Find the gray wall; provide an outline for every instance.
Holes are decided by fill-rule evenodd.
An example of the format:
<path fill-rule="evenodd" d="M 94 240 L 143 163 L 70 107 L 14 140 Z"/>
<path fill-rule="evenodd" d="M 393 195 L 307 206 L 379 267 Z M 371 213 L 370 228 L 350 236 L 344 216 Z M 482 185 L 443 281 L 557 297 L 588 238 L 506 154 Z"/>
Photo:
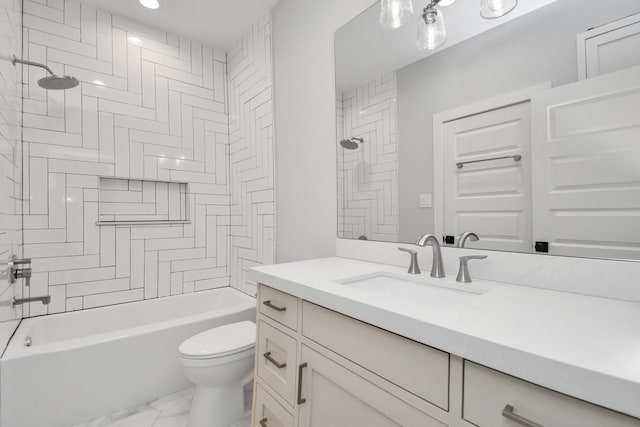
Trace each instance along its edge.
<path fill-rule="evenodd" d="M 422 209 L 418 207 L 419 194 L 433 193 L 433 163 L 432 118 L 435 114 L 455 107 L 550 81 L 554 87 L 577 81 L 577 58 L 576 35 L 591 28 L 640 12 L 640 2 L 636 0 L 617 0 L 602 2 L 578 0 L 563 0 L 504 25 L 466 42 L 462 43 L 397 71 L 399 160 L 399 207 L 400 219 L 399 236 L 401 242 L 412 242 L 421 234 L 433 231 L 433 209 Z"/>
<path fill-rule="evenodd" d="M 282 262 L 335 255 L 335 244 L 337 232 L 336 160 L 336 112 L 333 44 L 333 32 L 372 4 L 374 0 L 325 0 L 321 1 L 303 0 L 281 0 L 273 11 L 272 17 L 273 21 L 275 110 L 276 192 L 276 261 Z"/>

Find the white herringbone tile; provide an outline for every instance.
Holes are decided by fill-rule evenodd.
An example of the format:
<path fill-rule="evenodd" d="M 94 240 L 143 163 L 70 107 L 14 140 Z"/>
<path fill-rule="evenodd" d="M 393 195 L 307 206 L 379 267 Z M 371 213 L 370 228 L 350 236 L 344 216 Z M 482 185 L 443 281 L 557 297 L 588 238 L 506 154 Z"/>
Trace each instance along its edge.
<path fill-rule="evenodd" d="M 62 92 L 44 91 L 36 85 L 44 70 L 25 66 L 24 109 L 25 185 L 23 191 L 26 227 L 34 236 L 25 243 L 25 255 L 34 258 L 34 275 L 31 292 L 52 293 L 49 312 L 68 311 L 197 291 L 230 285 L 251 294 L 254 287 L 246 282 L 246 270 L 253 265 L 273 262 L 273 131 L 270 21 L 266 19 L 252 27 L 231 53 L 223 52 L 71 0 L 60 0 L 55 7 L 25 0 L 23 48 L 27 59 L 46 63 L 59 74 L 74 75 L 82 81 L 79 87 Z M 95 225 L 97 221 L 136 220 L 187 220 L 191 223 L 162 226 L 128 225 L 115 228 Z M 41 314 L 43 305 L 25 306 L 26 315 Z"/>
<path fill-rule="evenodd" d="M 372 81 L 354 90 L 339 95 L 337 104 L 338 130 L 339 139 L 363 138 L 365 143 L 359 144 L 358 150 L 347 150 L 338 145 L 338 235 L 343 238 L 357 239 L 363 236 L 371 240 L 396 242 L 398 238 L 397 143 L 396 134 L 396 96 L 395 73 L 393 73 Z"/>

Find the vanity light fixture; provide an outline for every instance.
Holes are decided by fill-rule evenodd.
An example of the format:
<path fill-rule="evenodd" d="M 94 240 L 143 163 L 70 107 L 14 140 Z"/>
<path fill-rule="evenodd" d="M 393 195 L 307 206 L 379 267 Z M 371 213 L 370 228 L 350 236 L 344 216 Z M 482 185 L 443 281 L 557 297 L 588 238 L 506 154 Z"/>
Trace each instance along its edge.
<path fill-rule="evenodd" d="M 413 4 L 412 0 L 381 0 L 381 8 L 380 21 L 383 27 L 390 29 L 397 29 L 402 27 L 411 21 L 413 14 Z"/>
<path fill-rule="evenodd" d="M 158 0 L 139 0 L 140 4 L 145 7 L 151 9 L 158 9 L 160 5 L 159 4 Z"/>
<path fill-rule="evenodd" d="M 488 19 L 493 19 L 501 17 L 505 15 L 514 9 L 518 5 L 518 0 L 481 0 L 480 9 L 480 13 L 483 18 Z"/>
<path fill-rule="evenodd" d="M 421 50 L 433 50 L 445 43 L 447 37 L 443 14 L 436 7 L 440 2 L 440 0 L 432 0 L 430 4 L 425 7 L 422 15 L 418 22 L 417 47 Z"/>
<path fill-rule="evenodd" d="M 430 0 L 429 4 L 425 7 L 418 21 L 417 47 L 421 50 L 433 50 L 445 43 L 447 37 L 443 14 L 437 7 L 451 5 L 457 0 Z M 380 21 L 383 27 L 391 29 L 398 29 L 410 22 L 413 14 L 413 0 L 381 0 L 381 6 Z M 493 19 L 501 17 L 512 11 L 518 5 L 518 0 L 480 0 L 480 15 L 486 19 Z M 143 2 L 156 0 L 139 0 Z"/>

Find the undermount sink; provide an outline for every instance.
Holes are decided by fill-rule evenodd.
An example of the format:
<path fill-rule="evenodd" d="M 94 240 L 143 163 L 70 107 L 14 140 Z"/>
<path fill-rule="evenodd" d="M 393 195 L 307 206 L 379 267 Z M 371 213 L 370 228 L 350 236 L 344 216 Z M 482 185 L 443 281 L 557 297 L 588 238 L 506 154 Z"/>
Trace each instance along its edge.
<path fill-rule="evenodd" d="M 347 278 L 336 282 L 346 286 L 371 292 L 386 299 L 436 309 L 445 308 L 468 301 L 488 291 L 486 290 L 464 284 L 433 283 L 441 279 L 433 279 L 426 277 L 410 277 L 388 273 L 374 273 L 369 275 Z"/>

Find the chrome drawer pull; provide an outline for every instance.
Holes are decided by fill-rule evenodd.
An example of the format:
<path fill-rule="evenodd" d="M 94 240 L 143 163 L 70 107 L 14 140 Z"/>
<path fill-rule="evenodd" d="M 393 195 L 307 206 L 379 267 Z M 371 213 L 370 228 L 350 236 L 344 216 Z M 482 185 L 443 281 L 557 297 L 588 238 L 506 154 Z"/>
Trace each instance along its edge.
<path fill-rule="evenodd" d="M 268 352 L 263 355 L 265 358 L 279 369 L 281 369 L 287 366 L 287 364 L 285 363 L 280 363 L 271 357 L 271 352 Z"/>
<path fill-rule="evenodd" d="M 543 427 L 542 425 L 531 421 L 514 413 L 514 407 L 511 405 L 506 405 L 502 412 L 502 416 L 520 425 L 527 427 Z"/>
<path fill-rule="evenodd" d="M 264 418 L 260 420 L 259 423 L 261 427 L 268 427 L 267 422 L 268 421 L 267 418 Z"/>
<path fill-rule="evenodd" d="M 308 366 L 307 362 L 300 364 L 298 370 L 298 384 L 297 401 L 298 405 L 304 404 L 306 401 L 306 399 L 302 398 L 302 377 L 303 369 L 307 367 Z"/>
<path fill-rule="evenodd" d="M 268 300 L 263 302 L 264 305 L 275 310 L 279 312 L 283 312 L 286 311 L 286 307 L 279 307 L 271 303 L 271 300 Z"/>

